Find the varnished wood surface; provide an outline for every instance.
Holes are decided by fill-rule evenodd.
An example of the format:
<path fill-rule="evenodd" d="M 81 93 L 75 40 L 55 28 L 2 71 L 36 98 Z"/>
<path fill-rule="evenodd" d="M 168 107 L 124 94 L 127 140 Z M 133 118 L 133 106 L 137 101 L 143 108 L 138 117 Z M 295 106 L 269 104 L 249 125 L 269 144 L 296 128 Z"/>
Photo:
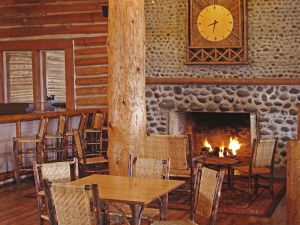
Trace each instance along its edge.
<path fill-rule="evenodd" d="M 217 84 L 224 85 L 266 85 L 270 84 L 279 85 L 299 85 L 300 83 L 300 79 L 278 78 L 258 78 L 254 79 L 250 78 L 189 78 L 185 77 L 179 78 L 171 78 L 153 77 L 149 77 L 147 78 L 146 79 L 146 84 L 151 85 L 161 84 L 162 85 L 198 85 L 213 85 Z"/>
<path fill-rule="evenodd" d="M 208 157 L 207 159 L 206 157 L 205 163 L 211 165 L 230 165 L 235 164 L 239 162 L 238 160 L 232 158 L 220 157 Z"/>
<path fill-rule="evenodd" d="M 290 140 L 287 147 L 288 153 L 287 158 L 288 162 L 287 173 L 287 203 L 288 209 L 287 213 L 288 217 L 288 225 L 300 225 L 300 194 L 299 190 L 300 182 L 300 141 L 298 140 Z"/>
<path fill-rule="evenodd" d="M 37 205 L 35 194 L 34 184 L 32 180 L 31 182 L 22 183 L 22 186 L 20 190 L 14 185 L 6 187 L 0 187 L 0 225 L 34 225 L 38 224 Z M 286 214 L 285 211 L 286 208 L 285 201 L 282 201 L 271 218 L 264 218 L 245 216 L 229 214 L 217 214 L 217 225 L 285 225 Z M 168 210 L 168 219 L 183 219 L 188 218 L 188 212 L 182 211 Z"/>
<path fill-rule="evenodd" d="M 108 111 L 105 109 L 98 109 L 94 108 L 96 109 L 89 109 L 73 110 L 62 112 L 42 112 L 26 114 L 22 114 L 8 115 L 0 116 L 0 124 L 3 123 L 8 123 L 20 121 L 24 121 L 37 120 L 43 117 L 52 118 L 53 118 L 57 117 L 61 115 L 74 116 L 80 115 L 82 113 L 92 113 L 97 111 L 106 113 Z"/>
<path fill-rule="evenodd" d="M 93 175 L 71 182 L 77 185 L 88 185 L 96 183 L 100 187 L 99 194 L 101 200 L 111 202 L 118 202 L 136 204 L 134 203 L 143 204 L 147 204 L 169 192 L 184 184 L 184 181 L 170 180 L 154 179 L 132 178 L 124 176 L 100 175 Z"/>

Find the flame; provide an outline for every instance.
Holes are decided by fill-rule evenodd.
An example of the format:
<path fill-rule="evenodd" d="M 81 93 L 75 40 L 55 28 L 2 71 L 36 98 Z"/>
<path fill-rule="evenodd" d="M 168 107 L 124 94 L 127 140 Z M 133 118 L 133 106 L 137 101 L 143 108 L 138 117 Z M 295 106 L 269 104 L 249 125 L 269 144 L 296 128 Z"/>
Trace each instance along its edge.
<path fill-rule="evenodd" d="M 238 150 L 240 149 L 241 145 L 239 142 L 237 137 L 232 138 L 231 136 L 230 138 L 229 149 L 231 149 L 234 156 L 235 155 L 236 155 Z"/>
<path fill-rule="evenodd" d="M 223 142 L 221 146 L 220 145 L 219 157 L 224 157 L 224 152 L 225 146 Z"/>
<path fill-rule="evenodd" d="M 210 145 L 207 139 L 208 138 L 205 138 L 204 145 L 204 147 L 208 148 L 210 152 L 212 151 L 212 147 L 211 144 Z"/>

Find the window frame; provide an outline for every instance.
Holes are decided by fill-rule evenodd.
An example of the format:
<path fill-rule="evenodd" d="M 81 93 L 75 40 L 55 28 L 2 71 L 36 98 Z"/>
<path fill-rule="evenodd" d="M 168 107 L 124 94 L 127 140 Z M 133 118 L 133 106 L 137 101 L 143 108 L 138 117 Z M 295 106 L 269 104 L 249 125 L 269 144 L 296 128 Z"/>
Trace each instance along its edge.
<path fill-rule="evenodd" d="M 42 93 L 41 67 L 41 51 L 54 50 L 63 50 L 65 53 L 65 72 L 66 94 L 66 109 L 67 111 L 75 109 L 75 89 L 74 66 L 74 54 L 73 50 L 74 42 L 73 40 L 61 39 L 53 39 L 49 40 L 30 40 L 10 41 L 0 42 L 0 103 L 5 103 L 5 96 L 6 84 L 5 80 L 6 74 L 4 60 L 4 53 L 7 51 L 32 51 L 32 67 L 33 85 L 33 89 L 34 107 L 37 112 L 42 110 L 41 103 L 43 98 Z"/>

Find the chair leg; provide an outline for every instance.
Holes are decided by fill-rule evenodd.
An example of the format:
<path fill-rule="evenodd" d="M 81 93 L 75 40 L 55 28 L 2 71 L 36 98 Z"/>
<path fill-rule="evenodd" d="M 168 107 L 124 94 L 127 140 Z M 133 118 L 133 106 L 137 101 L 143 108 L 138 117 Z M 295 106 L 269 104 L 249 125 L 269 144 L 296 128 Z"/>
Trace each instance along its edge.
<path fill-rule="evenodd" d="M 259 187 L 258 182 L 258 176 L 254 176 L 254 183 L 255 181 L 254 186 L 254 194 L 257 195 L 258 193 L 258 185 Z"/>
<path fill-rule="evenodd" d="M 252 199 L 252 176 L 250 175 L 248 175 L 248 187 L 249 201 L 253 200 Z"/>
<path fill-rule="evenodd" d="M 18 187 L 20 187 L 20 173 L 19 166 L 18 149 L 18 143 L 15 139 L 13 142 L 13 158 L 14 172 L 15 180 Z"/>
<path fill-rule="evenodd" d="M 270 190 L 270 195 L 273 199 L 274 196 L 274 194 L 273 185 L 274 181 L 273 170 L 270 174 L 270 185 L 269 183 L 270 187 L 269 186 Z"/>
<path fill-rule="evenodd" d="M 234 169 L 231 169 L 231 175 L 232 173 L 231 180 L 231 184 L 232 192 L 232 196 L 235 197 L 235 180 Z"/>

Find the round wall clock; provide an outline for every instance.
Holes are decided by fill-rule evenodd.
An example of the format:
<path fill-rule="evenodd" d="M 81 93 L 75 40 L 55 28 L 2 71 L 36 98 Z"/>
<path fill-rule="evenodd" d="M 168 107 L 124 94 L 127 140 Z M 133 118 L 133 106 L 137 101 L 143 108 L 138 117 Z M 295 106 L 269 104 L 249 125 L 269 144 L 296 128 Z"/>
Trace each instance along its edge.
<path fill-rule="evenodd" d="M 247 13 L 246 0 L 186 0 L 188 8 L 187 12 L 188 16 L 186 37 L 187 39 L 187 64 L 243 64 L 247 63 Z"/>
<path fill-rule="evenodd" d="M 219 41 L 223 40 L 229 36 L 233 29 L 233 17 L 230 11 L 225 8 L 225 7 L 218 5 L 210 5 L 203 9 L 200 13 L 198 17 L 197 24 L 198 30 L 202 37 L 210 41 Z"/>

